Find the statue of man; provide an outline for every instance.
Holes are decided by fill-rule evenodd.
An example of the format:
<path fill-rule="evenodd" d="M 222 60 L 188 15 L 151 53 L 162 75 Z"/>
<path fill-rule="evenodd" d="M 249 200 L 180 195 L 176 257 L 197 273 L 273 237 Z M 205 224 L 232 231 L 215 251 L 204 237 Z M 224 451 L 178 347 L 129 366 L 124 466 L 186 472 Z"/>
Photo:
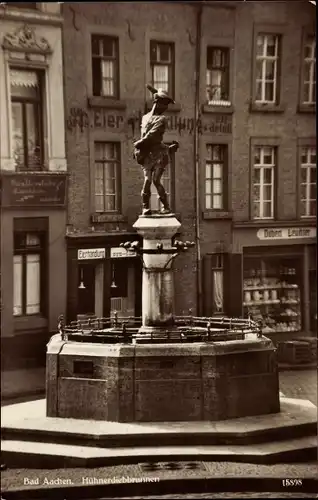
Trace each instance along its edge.
<path fill-rule="evenodd" d="M 157 90 L 151 86 L 147 85 L 148 90 L 152 91 L 154 102 L 151 111 L 143 116 L 141 126 L 141 139 L 134 143 L 134 157 L 143 168 L 144 178 L 144 182 L 141 195 L 142 197 L 143 215 L 151 215 L 150 205 L 151 189 L 151 183 L 153 182 L 157 190 L 159 198 L 163 206 L 161 213 L 167 214 L 171 212 L 168 200 L 167 194 L 161 182 L 161 178 L 167 165 L 170 160 L 170 155 L 177 151 L 179 144 L 175 141 L 169 146 L 163 143 L 163 137 L 166 126 L 166 118 L 163 114 L 168 108 L 169 104 L 175 102 L 166 92 L 161 89 Z"/>

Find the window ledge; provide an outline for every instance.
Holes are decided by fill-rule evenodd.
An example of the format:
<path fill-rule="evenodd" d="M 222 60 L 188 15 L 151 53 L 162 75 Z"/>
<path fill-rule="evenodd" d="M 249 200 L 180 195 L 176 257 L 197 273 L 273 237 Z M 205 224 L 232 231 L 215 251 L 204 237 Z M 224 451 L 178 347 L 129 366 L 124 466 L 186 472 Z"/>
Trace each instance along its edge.
<path fill-rule="evenodd" d="M 229 114 L 233 114 L 234 110 L 234 108 L 232 104 L 229 106 L 225 106 L 213 104 L 205 104 L 203 105 L 202 106 L 202 112 L 205 113 L 210 113 Z"/>
<path fill-rule="evenodd" d="M 92 96 L 88 98 L 88 103 L 89 107 L 100 107 L 112 109 L 125 110 L 127 107 L 126 101 L 115 99 L 99 96 Z"/>
<path fill-rule="evenodd" d="M 257 103 L 254 102 L 250 104 L 250 112 L 261 113 L 282 113 L 284 112 L 286 107 L 285 104 L 276 104 L 278 105 L 269 104 L 263 103 L 265 104 Z"/>
<path fill-rule="evenodd" d="M 98 212 L 91 215 L 91 219 L 92 223 L 100 223 L 123 222 L 127 222 L 127 217 L 121 214 L 104 213 Z"/>
<path fill-rule="evenodd" d="M 204 210 L 206 211 L 203 211 L 202 216 L 204 220 L 214 220 L 218 219 L 227 220 L 225 219 L 231 220 L 232 218 L 232 213 L 228 211 L 219 210 L 221 211 Z"/>
<path fill-rule="evenodd" d="M 302 113 L 315 114 L 316 112 L 316 104 L 299 104 L 297 110 L 298 113 Z"/>
<path fill-rule="evenodd" d="M 167 112 L 177 113 L 181 111 L 181 105 L 178 103 L 174 103 L 176 104 L 169 104 L 169 106 Z M 147 100 L 146 103 L 147 111 L 149 111 L 152 109 L 153 105 L 154 104 L 152 100 Z"/>
<path fill-rule="evenodd" d="M 17 331 L 27 331 L 35 329 L 43 329 L 47 328 L 48 324 L 48 322 L 46 318 L 40 315 L 31 315 L 29 316 L 19 316 L 14 317 L 14 330 Z"/>

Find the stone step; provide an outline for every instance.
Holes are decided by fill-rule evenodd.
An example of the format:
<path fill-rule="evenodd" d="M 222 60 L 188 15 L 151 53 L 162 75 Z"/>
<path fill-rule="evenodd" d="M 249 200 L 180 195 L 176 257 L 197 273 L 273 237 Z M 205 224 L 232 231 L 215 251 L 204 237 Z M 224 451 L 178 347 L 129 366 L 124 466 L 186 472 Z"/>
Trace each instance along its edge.
<path fill-rule="evenodd" d="M 1 440 L 2 460 L 9 468 L 51 468 L 74 467 L 98 467 L 142 462 L 188 460 L 245 462 L 250 463 L 259 463 L 296 462 L 314 460 L 317 454 L 317 437 L 316 435 L 289 440 L 249 445 L 203 446 L 150 446 L 111 448 L 101 448 L 89 446 L 80 446 L 32 441 Z"/>

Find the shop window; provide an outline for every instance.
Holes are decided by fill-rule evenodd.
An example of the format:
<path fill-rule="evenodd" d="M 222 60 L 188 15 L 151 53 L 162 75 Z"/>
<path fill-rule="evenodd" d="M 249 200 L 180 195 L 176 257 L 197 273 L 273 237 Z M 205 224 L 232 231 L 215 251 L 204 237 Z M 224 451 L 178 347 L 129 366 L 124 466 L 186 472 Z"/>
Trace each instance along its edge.
<path fill-rule="evenodd" d="M 46 287 L 45 280 L 45 239 L 43 233 L 27 233 L 17 232 L 14 236 L 13 276 L 13 315 L 18 316 L 44 314 L 44 300 Z"/>
<path fill-rule="evenodd" d="M 207 101 L 209 105 L 230 105 L 229 98 L 229 76 L 230 68 L 229 55 L 230 53 L 228 48 L 207 47 L 207 61 L 206 84 Z"/>
<path fill-rule="evenodd" d="M 316 199 L 317 195 L 316 188 L 316 147 L 305 147 L 301 149 L 301 183 L 300 187 L 301 191 L 301 217 L 316 217 Z"/>
<path fill-rule="evenodd" d="M 92 73 L 93 95 L 120 99 L 119 98 L 119 43 L 118 38 L 109 36 L 92 35 L 91 39 L 92 51 Z"/>
<path fill-rule="evenodd" d="M 205 210 L 226 210 L 227 189 L 227 145 L 207 144 L 206 149 L 205 180 Z"/>
<path fill-rule="evenodd" d="M 270 219 L 274 218 L 274 186 L 276 162 L 276 147 L 269 147 L 257 146 L 254 148 L 253 163 L 252 199 L 253 215 L 253 219 Z"/>
<path fill-rule="evenodd" d="M 174 97 L 174 44 L 165 42 L 151 41 L 150 44 L 150 60 L 152 80 L 152 86 L 157 89 L 161 88 L 165 91 L 172 97 Z"/>
<path fill-rule="evenodd" d="M 175 171 L 175 155 L 174 153 L 170 155 L 170 161 L 167 166 L 166 166 L 162 176 L 161 181 L 167 193 L 170 205 L 173 207 L 174 205 L 173 181 L 172 176 Z M 156 211 L 161 211 L 162 205 L 158 197 L 158 194 L 156 188 L 152 182 L 151 187 L 151 191 L 150 206 L 151 210 Z"/>
<path fill-rule="evenodd" d="M 303 82 L 302 103 L 306 105 L 311 105 L 316 103 L 316 40 L 314 36 L 307 36 L 305 43 L 304 51 L 303 70 Z"/>
<path fill-rule="evenodd" d="M 301 258 L 279 256 L 281 257 L 244 256 L 243 264 L 244 268 L 244 277 L 243 300 L 244 316 L 259 322 L 263 328 L 263 333 L 288 332 L 300 331 L 302 326 L 301 317 Z"/>
<path fill-rule="evenodd" d="M 94 176 L 95 196 L 95 212 L 120 212 L 120 198 L 121 174 L 120 151 L 120 143 L 106 142 L 96 142 L 94 151 L 95 155 Z"/>
<path fill-rule="evenodd" d="M 43 85 L 43 75 L 40 71 L 11 68 L 10 73 L 11 106 L 12 118 L 13 153 L 15 166 L 18 171 L 37 171 L 43 169 Z"/>
<path fill-rule="evenodd" d="M 265 33 L 258 33 L 256 40 L 256 81 L 255 100 L 256 104 L 277 104 L 278 100 L 279 82 L 279 48 L 280 38 L 278 35 Z"/>

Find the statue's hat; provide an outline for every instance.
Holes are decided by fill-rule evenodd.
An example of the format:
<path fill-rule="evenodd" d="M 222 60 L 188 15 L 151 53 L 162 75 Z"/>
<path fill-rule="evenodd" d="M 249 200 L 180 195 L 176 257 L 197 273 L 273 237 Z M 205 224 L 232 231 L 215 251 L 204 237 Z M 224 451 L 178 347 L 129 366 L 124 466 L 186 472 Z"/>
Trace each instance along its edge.
<path fill-rule="evenodd" d="M 148 90 L 153 94 L 154 101 L 156 102 L 160 100 L 163 100 L 167 102 L 168 103 L 175 103 L 174 99 L 173 99 L 169 96 L 167 92 L 160 88 L 158 89 L 156 89 L 150 85 L 147 85 Z"/>

